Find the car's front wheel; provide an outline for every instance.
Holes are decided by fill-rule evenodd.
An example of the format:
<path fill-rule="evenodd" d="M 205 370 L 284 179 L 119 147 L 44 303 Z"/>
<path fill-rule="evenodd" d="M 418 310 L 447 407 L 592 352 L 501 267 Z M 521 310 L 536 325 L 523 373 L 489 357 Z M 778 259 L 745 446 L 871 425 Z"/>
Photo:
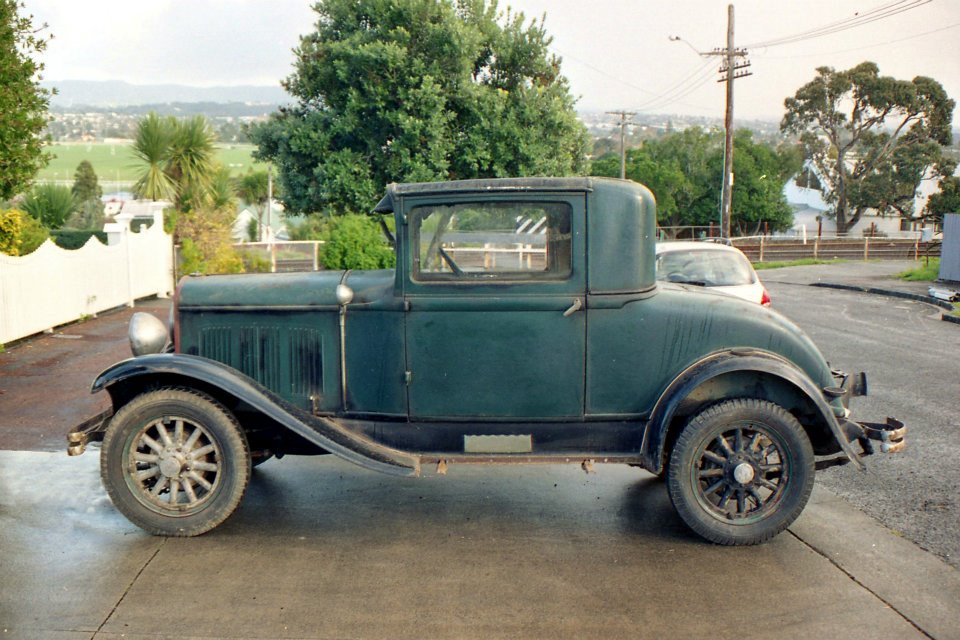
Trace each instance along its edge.
<path fill-rule="evenodd" d="M 753 399 L 734 399 L 712 406 L 693 417 L 683 429 L 671 454 L 667 475 L 667 482 L 670 498 L 682 519 L 698 534 L 715 543 L 727 545 L 757 544 L 773 537 L 785 529 L 799 516 L 810 496 L 814 480 L 814 456 L 811 444 L 803 428 L 795 417 L 774 403 Z"/>
<path fill-rule="evenodd" d="M 240 503 L 250 478 L 251 460 L 245 434 L 228 410 L 210 396 L 189 389 L 167 388 L 141 394 L 117 411 L 105 433 L 101 454 L 101 479 L 114 505 L 134 524 L 155 535 L 194 536 L 211 530 L 229 517 Z"/>

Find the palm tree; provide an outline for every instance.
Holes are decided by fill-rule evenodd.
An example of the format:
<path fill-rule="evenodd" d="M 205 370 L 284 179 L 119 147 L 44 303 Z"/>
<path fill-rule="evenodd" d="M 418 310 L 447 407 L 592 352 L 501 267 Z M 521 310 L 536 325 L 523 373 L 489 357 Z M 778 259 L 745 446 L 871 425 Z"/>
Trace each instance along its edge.
<path fill-rule="evenodd" d="M 267 202 L 269 191 L 269 179 L 267 171 L 249 171 L 237 180 L 237 192 L 240 198 L 255 209 L 257 216 L 257 241 L 262 240 L 263 228 L 264 224 L 263 220 L 264 206 Z M 267 224 L 271 223 L 268 219 Z"/>
<path fill-rule="evenodd" d="M 187 120 L 177 121 L 169 145 L 169 151 L 166 172 L 177 185 L 177 208 L 201 206 L 208 198 L 212 182 L 217 171 L 215 159 L 215 146 L 216 136 L 205 116 L 199 115 Z"/>
<path fill-rule="evenodd" d="M 134 186 L 134 192 L 139 197 L 155 200 L 174 200 L 177 193 L 177 187 L 167 170 L 173 133 L 176 127 L 176 122 L 172 117 L 162 118 L 154 111 L 139 121 L 133 147 L 133 153 L 143 166 L 141 175 Z"/>
<path fill-rule="evenodd" d="M 237 190 L 233 179 L 228 168 L 218 164 L 215 169 L 211 177 L 208 189 L 208 203 L 211 209 L 215 211 L 228 211 L 233 214 L 235 212 L 237 201 Z"/>

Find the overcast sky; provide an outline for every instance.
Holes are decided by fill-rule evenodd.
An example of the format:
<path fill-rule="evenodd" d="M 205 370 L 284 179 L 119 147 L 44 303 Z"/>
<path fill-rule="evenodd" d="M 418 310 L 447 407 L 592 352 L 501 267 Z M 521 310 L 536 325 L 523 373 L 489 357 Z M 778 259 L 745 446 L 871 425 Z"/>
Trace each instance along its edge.
<path fill-rule="evenodd" d="M 48 22 L 55 37 L 44 57 L 47 80 L 123 80 L 137 84 L 177 83 L 199 86 L 255 84 L 273 86 L 292 71 L 292 52 L 300 35 L 310 32 L 315 17 L 307 0 L 25 0 L 37 22 Z M 546 26 L 581 109 L 607 110 L 616 109 L 723 117 L 724 87 L 715 81 L 718 60 L 699 57 L 693 49 L 708 50 L 725 45 L 728 2 L 718 0 L 514 0 L 500 3 L 501 9 L 509 5 L 531 17 L 546 14 Z M 894 16 L 815 39 L 766 48 L 749 46 L 833 24 L 884 6 L 907 6 L 919 0 L 740 0 L 735 3 L 736 45 L 749 47 L 752 76 L 735 82 L 737 118 L 781 118 L 784 98 L 814 77 L 816 67 L 826 65 L 843 70 L 867 59 L 878 63 L 881 73 L 906 80 L 923 74 L 939 80 L 953 99 L 960 99 L 960 0 L 933 0 Z M 668 36 L 682 36 L 684 42 L 670 42 Z M 959 108 L 953 122 L 960 123 Z"/>

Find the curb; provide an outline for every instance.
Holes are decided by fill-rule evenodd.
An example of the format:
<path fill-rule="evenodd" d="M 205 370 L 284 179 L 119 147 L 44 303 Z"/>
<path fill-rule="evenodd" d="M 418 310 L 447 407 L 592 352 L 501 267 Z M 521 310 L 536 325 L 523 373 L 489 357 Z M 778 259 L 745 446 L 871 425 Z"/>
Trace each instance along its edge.
<path fill-rule="evenodd" d="M 837 283 L 823 282 L 810 283 L 810 286 L 825 288 L 854 291 L 918 301 L 933 305 L 948 311 L 953 311 L 954 307 L 952 303 L 928 296 L 901 291 Z M 960 324 L 960 317 L 941 313 L 941 320 L 951 323 Z"/>
<path fill-rule="evenodd" d="M 855 291 L 919 301 L 934 305 L 947 310 L 952 311 L 954 307 L 951 303 L 928 296 L 902 291 L 836 283 L 824 282 L 811 283 L 810 286 Z"/>

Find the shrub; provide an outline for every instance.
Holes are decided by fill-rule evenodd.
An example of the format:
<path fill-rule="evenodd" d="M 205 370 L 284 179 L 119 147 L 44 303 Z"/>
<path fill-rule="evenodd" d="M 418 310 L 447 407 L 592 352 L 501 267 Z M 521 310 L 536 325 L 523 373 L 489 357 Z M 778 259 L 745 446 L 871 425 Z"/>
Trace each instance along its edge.
<path fill-rule="evenodd" d="M 50 234 L 53 240 L 59 247 L 69 250 L 75 250 L 84 246 L 91 237 L 96 237 L 102 244 L 107 245 L 107 234 L 102 231 L 89 230 L 59 229 L 51 232 Z"/>
<path fill-rule="evenodd" d="M 56 229 L 63 226 L 77 207 L 72 194 L 68 187 L 45 183 L 36 186 L 25 196 L 23 203 L 23 209 L 32 217 L 38 220 L 46 227 L 50 229 Z"/>
<path fill-rule="evenodd" d="M 49 231 L 37 220 L 17 209 L 0 210 L 0 253 L 17 256 L 22 256 L 34 252 L 49 236 Z"/>
<path fill-rule="evenodd" d="M 378 225 L 367 216 L 351 214 L 332 219 L 329 236 L 323 248 L 321 259 L 327 269 L 377 269 L 394 267 L 396 259 L 394 251 L 387 243 Z"/>
<path fill-rule="evenodd" d="M 272 267 L 271 260 L 255 250 L 240 250 L 240 254 L 243 264 L 245 272 L 250 273 L 266 273 L 271 272 Z"/>
<path fill-rule="evenodd" d="M 19 249 L 21 241 L 21 234 L 23 223 L 23 213 L 14 209 L 8 209 L 6 210 L 0 210 L 0 253 L 14 256 L 19 255 Z"/>
<path fill-rule="evenodd" d="M 49 238 L 50 234 L 49 230 L 39 221 L 29 216 L 24 216 L 25 221 L 23 230 L 21 234 L 22 242 L 20 249 L 21 256 L 30 254 L 38 248 Z"/>
<path fill-rule="evenodd" d="M 333 223 L 331 218 L 318 214 L 312 214 L 299 219 L 293 218 L 287 218 L 288 227 L 291 240 L 298 241 L 314 240 L 315 241 L 325 241 L 329 239 L 330 233 Z"/>
<path fill-rule="evenodd" d="M 243 273 L 244 266 L 240 255 L 232 246 L 230 221 L 234 218 L 232 212 L 225 210 L 198 208 L 189 212 L 179 212 L 177 223 L 178 235 L 181 239 L 181 258 L 180 273 L 224 274 L 229 273 Z"/>

